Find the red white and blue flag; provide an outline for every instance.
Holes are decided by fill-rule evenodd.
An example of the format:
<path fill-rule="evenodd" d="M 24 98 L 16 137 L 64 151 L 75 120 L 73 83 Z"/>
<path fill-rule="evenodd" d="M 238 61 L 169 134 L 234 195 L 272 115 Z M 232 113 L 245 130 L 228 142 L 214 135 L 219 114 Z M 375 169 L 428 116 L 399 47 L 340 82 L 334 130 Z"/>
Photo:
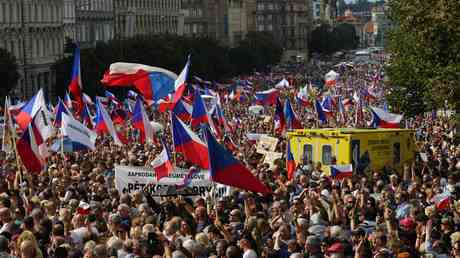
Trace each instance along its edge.
<path fill-rule="evenodd" d="M 77 46 L 75 49 L 74 55 L 74 59 L 72 71 L 71 79 L 70 83 L 68 87 L 69 91 L 73 96 L 77 104 L 77 108 L 75 110 L 76 114 L 80 114 L 83 108 L 83 98 L 81 74 L 80 55 L 80 48 Z"/>
<path fill-rule="evenodd" d="M 208 146 L 210 176 L 213 181 L 223 184 L 254 192 L 265 194 L 269 194 L 271 190 L 256 178 L 241 162 L 234 158 L 232 154 L 216 141 L 209 130 L 205 130 Z"/>
<path fill-rule="evenodd" d="M 139 130 L 141 134 L 141 138 L 140 139 L 141 143 L 144 143 L 146 139 L 148 139 L 152 141 L 150 142 L 154 142 L 154 131 L 152 126 L 151 125 L 144 108 L 142 99 L 138 96 L 135 106 L 132 118 L 132 121 L 133 127 Z"/>
<path fill-rule="evenodd" d="M 288 140 L 287 146 L 286 159 L 286 166 L 288 178 L 290 180 L 294 177 L 295 169 L 296 169 L 296 165 L 291 149 L 290 145 L 290 141 Z"/>
<path fill-rule="evenodd" d="M 45 101 L 42 88 L 40 89 L 26 104 L 21 107 L 19 111 L 15 117 L 15 119 L 20 128 L 20 129 L 25 130 L 38 112 L 41 109 L 46 107 Z"/>
<path fill-rule="evenodd" d="M 55 127 L 59 128 L 61 127 L 62 115 L 64 113 L 70 116 L 72 116 L 71 112 L 69 111 L 63 101 L 59 98 L 58 101 L 58 103 L 55 109 L 55 119 L 54 123 Z"/>
<path fill-rule="evenodd" d="M 255 100 L 256 104 L 261 105 L 275 105 L 278 97 L 279 97 L 279 90 L 277 89 L 268 89 L 270 90 L 256 92 L 255 95 Z"/>
<path fill-rule="evenodd" d="M 327 123 L 327 120 L 326 113 L 325 113 L 321 104 L 318 100 L 315 100 L 315 108 L 318 116 L 318 120 L 323 124 Z"/>
<path fill-rule="evenodd" d="M 352 164 L 348 164 L 346 165 L 331 165 L 330 167 L 331 173 L 331 177 L 333 177 L 335 179 L 340 180 L 345 178 L 350 177 L 353 175 L 353 168 Z"/>
<path fill-rule="evenodd" d="M 286 128 L 289 129 L 301 129 L 302 127 L 301 123 L 294 111 L 290 103 L 289 99 L 286 99 L 284 107 L 284 113 L 286 121 Z"/>
<path fill-rule="evenodd" d="M 172 112 L 174 114 L 183 121 L 186 122 L 190 122 L 192 117 L 193 108 L 192 105 L 189 104 L 183 100 L 180 100 L 175 106 Z"/>
<path fill-rule="evenodd" d="M 116 144 L 123 147 L 124 143 L 120 140 L 122 139 L 115 129 L 113 122 L 111 118 L 99 100 L 98 100 L 96 104 L 96 109 L 95 128 L 96 132 L 100 135 L 107 133 L 110 134 Z"/>
<path fill-rule="evenodd" d="M 178 118 L 173 115 L 172 118 L 172 127 L 174 147 L 176 152 L 182 153 L 185 159 L 194 164 L 204 169 L 209 169 L 209 158 L 206 144 L 201 141 L 199 137 Z"/>
<path fill-rule="evenodd" d="M 195 90 L 192 114 L 191 123 L 192 128 L 198 127 L 202 124 L 208 124 L 209 126 L 209 120 L 204 102 L 199 91 Z"/>
<path fill-rule="evenodd" d="M 400 115 L 392 113 L 387 112 L 382 109 L 375 107 L 370 107 L 371 112 L 373 117 L 372 122 L 372 126 L 378 128 L 376 127 L 383 128 L 398 128 L 400 127 L 400 123 L 404 115 Z"/>
<path fill-rule="evenodd" d="M 40 173 L 44 167 L 45 163 L 43 158 L 40 153 L 39 146 L 43 144 L 43 140 L 40 133 L 38 131 L 33 122 L 27 126 L 20 139 L 17 140 L 16 145 L 18 153 L 24 165 L 28 172 L 36 174 Z"/>
<path fill-rule="evenodd" d="M 281 134 L 284 130 L 286 126 L 286 119 L 283 110 L 282 105 L 279 99 L 279 98 L 276 99 L 275 114 L 274 118 L 275 126 L 274 128 L 276 133 Z"/>
<path fill-rule="evenodd" d="M 448 209 L 450 205 L 451 195 L 449 192 L 443 192 L 445 193 L 438 194 L 433 197 L 431 201 L 435 204 L 435 207 L 439 210 L 443 210 Z"/>
<path fill-rule="evenodd" d="M 190 55 L 187 59 L 186 65 L 185 66 L 177 78 L 174 83 L 174 96 L 172 101 L 172 105 L 173 107 L 177 104 L 184 94 L 186 89 L 186 82 L 189 70 L 190 64 Z"/>
<path fill-rule="evenodd" d="M 109 70 L 105 73 L 101 82 L 110 87 L 135 86 L 138 91 L 142 94 L 145 100 L 156 101 L 163 98 L 174 91 L 174 83 L 177 78 L 176 74 L 168 70 L 162 68 L 133 63 L 124 63 L 120 62 L 111 64 Z"/>
<path fill-rule="evenodd" d="M 158 182 L 161 178 L 166 177 L 174 170 L 173 165 L 170 158 L 169 152 L 166 147 L 166 146 L 163 145 L 163 149 L 162 151 L 152 162 L 153 169 L 155 173 Z"/>

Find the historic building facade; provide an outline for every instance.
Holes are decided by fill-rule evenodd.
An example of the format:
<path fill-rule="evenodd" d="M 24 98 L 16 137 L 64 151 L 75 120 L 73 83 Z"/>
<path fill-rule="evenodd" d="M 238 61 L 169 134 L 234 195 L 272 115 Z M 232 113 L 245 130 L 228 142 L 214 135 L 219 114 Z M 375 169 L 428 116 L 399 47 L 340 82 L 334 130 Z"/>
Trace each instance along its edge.
<path fill-rule="evenodd" d="M 182 0 L 182 12 L 184 16 L 184 35 L 191 36 L 205 36 L 213 38 L 225 45 L 232 47 L 236 46 L 250 31 L 255 31 L 255 12 L 256 0 Z"/>
<path fill-rule="evenodd" d="M 183 33 L 183 17 L 181 13 L 181 0 L 114 0 L 115 32 L 115 37 L 123 37 L 121 38 L 131 37 L 136 35 L 168 33 L 182 35 Z"/>
<path fill-rule="evenodd" d="M 290 60 L 299 56 L 305 58 L 307 55 L 308 43 L 308 35 L 311 28 L 312 18 L 311 3 L 304 0 L 257 0 L 256 11 L 256 27 L 257 31 L 262 31 L 271 32 L 283 47 L 284 51 L 284 60 Z"/>
<path fill-rule="evenodd" d="M 97 42 L 101 41 L 106 42 L 114 37 L 114 7 L 113 0 L 75 0 L 75 37 L 73 37 L 79 44 L 82 48 L 95 46 Z"/>
<path fill-rule="evenodd" d="M 62 57 L 64 41 L 63 20 L 63 0 L 0 0 L 0 47 L 6 49 L 16 57 L 21 77 L 13 95 L 29 97 L 42 88 L 49 97 L 53 97 L 52 86 L 55 76 L 51 68 L 52 64 L 58 59 Z"/>

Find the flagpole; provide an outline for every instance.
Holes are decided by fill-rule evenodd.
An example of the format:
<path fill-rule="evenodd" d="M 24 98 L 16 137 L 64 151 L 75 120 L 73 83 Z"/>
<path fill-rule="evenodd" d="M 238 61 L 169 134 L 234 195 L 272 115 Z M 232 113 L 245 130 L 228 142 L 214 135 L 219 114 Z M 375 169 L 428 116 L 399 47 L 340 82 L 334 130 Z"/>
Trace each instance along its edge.
<path fill-rule="evenodd" d="M 170 127 L 172 139 L 173 143 L 172 141 L 173 154 L 172 152 L 173 156 L 173 160 L 174 168 L 176 167 L 176 153 L 174 143 L 174 138 L 173 140 L 174 136 L 173 129 L 172 109 L 169 110 L 170 120 Z"/>
<path fill-rule="evenodd" d="M 22 170 L 22 166 L 19 155 L 17 150 L 16 139 L 16 131 L 11 125 L 11 118 L 12 120 L 11 114 L 9 110 L 9 100 L 8 95 L 5 100 L 5 108 L 4 115 L 6 119 L 4 120 L 5 125 L 4 129 L 6 130 L 10 130 L 14 152 L 16 159 L 16 163 L 17 167 L 16 176 L 19 176 L 19 181 L 20 185 L 22 184 L 23 180 Z"/>

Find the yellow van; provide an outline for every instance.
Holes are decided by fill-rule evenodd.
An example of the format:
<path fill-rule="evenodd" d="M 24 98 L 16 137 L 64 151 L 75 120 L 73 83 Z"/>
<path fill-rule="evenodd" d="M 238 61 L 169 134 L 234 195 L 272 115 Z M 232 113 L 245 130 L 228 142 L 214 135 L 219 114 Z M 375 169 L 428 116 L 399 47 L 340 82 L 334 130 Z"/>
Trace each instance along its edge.
<path fill-rule="evenodd" d="M 287 135 L 291 145 L 291 149 L 296 163 L 312 160 L 314 163 L 321 162 L 324 167 L 328 168 L 335 156 L 336 164 L 353 164 L 354 170 L 366 155 L 369 159 L 369 167 L 376 170 L 381 169 L 384 165 L 388 165 L 400 171 L 404 163 L 409 162 L 415 159 L 416 146 L 415 143 L 415 131 L 407 129 L 366 129 L 344 128 L 334 128 L 326 129 L 303 129 L 290 131 Z M 328 172 L 329 168 L 323 171 Z"/>

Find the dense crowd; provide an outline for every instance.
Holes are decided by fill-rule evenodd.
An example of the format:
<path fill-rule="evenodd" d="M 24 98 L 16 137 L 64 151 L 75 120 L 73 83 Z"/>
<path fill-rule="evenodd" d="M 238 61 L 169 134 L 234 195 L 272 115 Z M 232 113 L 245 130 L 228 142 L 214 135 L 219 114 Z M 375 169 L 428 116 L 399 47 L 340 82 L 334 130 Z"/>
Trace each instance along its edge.
<path fill-rule="evenodd" d="M 265 196 L 235 189 L 228 195 L 218 199 L 208 197 L 192 198 L 182 196 L 155 198 L 142 190 L 129 194 L 117 191 L 114 185 L 114 165 L 148 166 L 162 149 L 161 144 L 145 145 L 133 142 L 121 147 L 104 138 L 100 139 L 95 151 L 67 153 L 54 153 L 49 157 L 46 169 L 39 176 L 18 170 L 19 164 L 13 153 L 0 153 L 0 258 L 80 258 L 187 257 L 202 258 L 207 257 L 246 258 L 269 257 L 289 258 L 312 257 L 399 257 L 460 257 L 460 148 L 456 141 L 456 125 L 450 117 L 420 116 L 413 119 L 407 126 L 416 130 L 417 145 L 424 158 L 418 155 L 412 164 L 405 164 L 400 172 L 389 167 L 376 171 L 368 169 L 364 173 L 339 181 L 324 175 L 320 164 L 305 161 L 297 166 L 294 178 L 287 180 L 285 163 L 281 161 L 271 167 L 263 163 L 263 159 L 246 137 L 247 133 L 273 133 L 273 108 L 267 108 L 263 117 L 248 113 L 249 102 L 230 101 L 224 105 L 225 115 L 232 129 L 231 137 L 238 148 L 233 152 L 254 174 L 272 190 L 272 194 Z M 383 87 L 383 78 L 374 79 L 382 74 L 381 67 L 377 65 L 342 69 L 337 91 L 351 98 L 353 93 L 374 82 L 376 88 Z M 321 77 L 327 70 L 314 64 L 291 72 L 286 69 L 269 74 L 255 74 L 250 79 L 256 89 L 286 76 L 296 88 Z M 305 128 L 317 126 L 314 109 L 293 104 Z M 169 128 L 167 114 L 150 111 L 151 118 Z M 280 139 L 276 151 L 284 153 L 287 145 L 283 135 L 277 135 Z M 446 205 L 438 208 L 435 197 L 441 195 L 448 196 Z M 178 154 L 176 162 L 178 167 L 191 168 Z M 348 119 L 343 126 L 355 126 L 352 109 Z M 285 89 L 282 96 L 294 98 L 295 90 Z M 325 126 L 340 126 L 336 120 Z M 170 135 L 166 133 L 167 142 L 171 142 Z"/>

